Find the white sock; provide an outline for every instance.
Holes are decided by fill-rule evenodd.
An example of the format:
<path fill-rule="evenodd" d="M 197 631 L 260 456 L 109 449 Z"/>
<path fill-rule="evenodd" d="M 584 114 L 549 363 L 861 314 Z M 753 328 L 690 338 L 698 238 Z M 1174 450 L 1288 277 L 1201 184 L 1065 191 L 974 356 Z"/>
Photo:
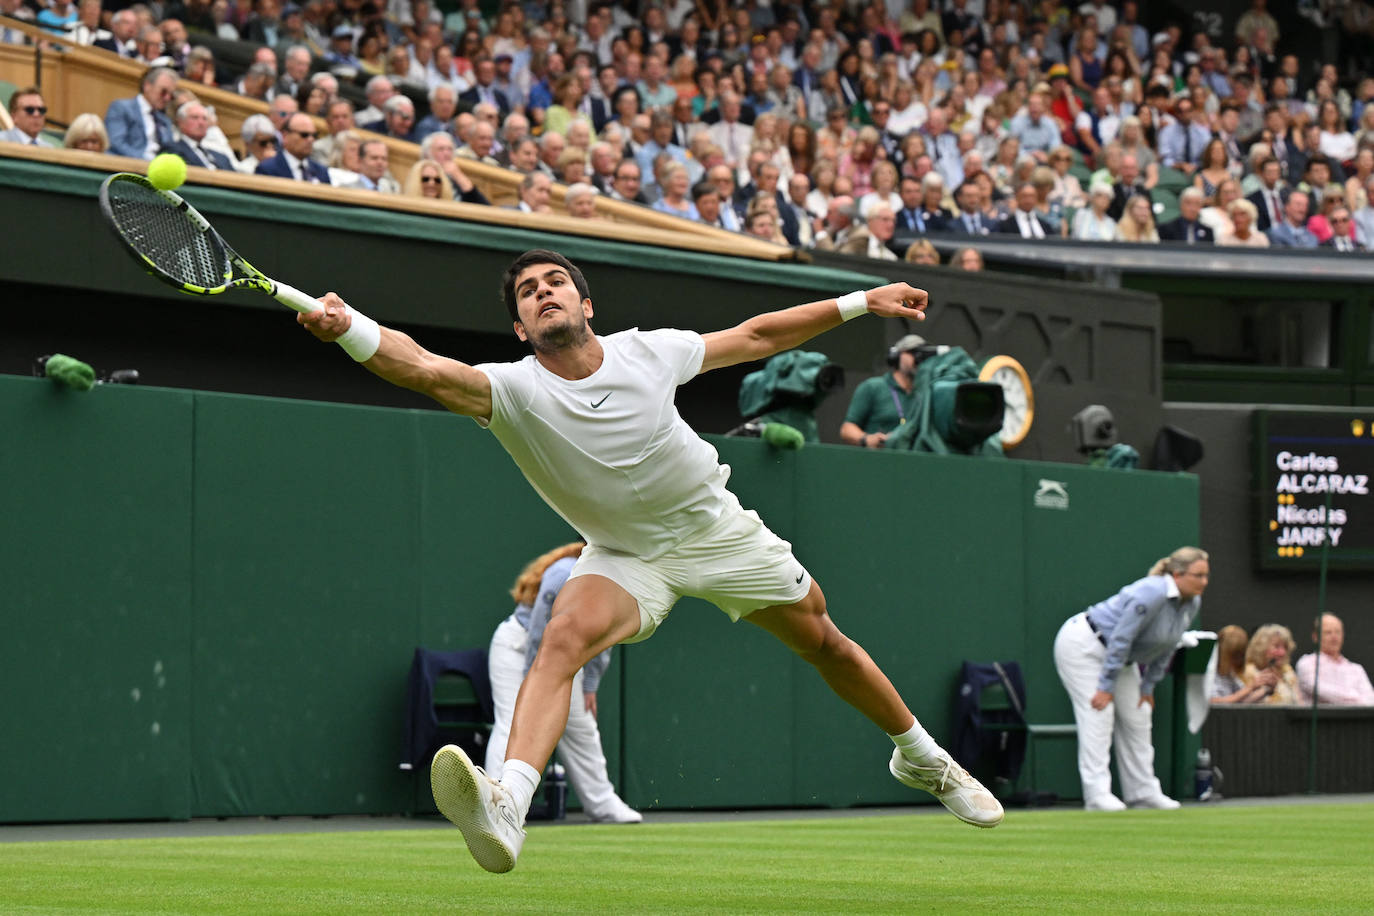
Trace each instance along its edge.
<path fill-rule="evenodd" d="M 930 760 L 939 750 L 939 746 L 920 724 L 917 719 L 909 730 L 899 735 L 889 735 L 893 742 L 902 752 L 904 756 L 916 763 L 920 763 Z"/>
<path fill-rule="evenodd" d="M 516 759 L 506 759 L 499 783 L 511 794 L 512 798 L 517 804 L 522 824 L 531 806 L 532 799 L 541 777 L 540 772 L 526 762 Z"/>

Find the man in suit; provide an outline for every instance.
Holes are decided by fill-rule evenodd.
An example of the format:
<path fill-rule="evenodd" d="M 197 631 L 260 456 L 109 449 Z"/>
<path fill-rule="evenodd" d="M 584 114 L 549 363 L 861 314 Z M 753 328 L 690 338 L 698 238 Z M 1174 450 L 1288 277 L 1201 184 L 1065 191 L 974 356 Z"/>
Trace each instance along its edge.
<path fill-rule="evenodd" d="M 1214 235 L 1212 229 L 1198 221 L 1204 197 L 1201 190 L 1195 187 L 1188 187 L 1179 196 L 1179 207 L 1180 215 L 1175 219 L 1158 225 L 1157 230 L 1161 241 L 1181 242 L 1189 245 L 1214 244 Z"/>
<path fill-rule="evenodd" d="M 613 199 L 631 203 L 638 203 L 647 206 L 648 200 L 641 190 L 641 173 L 638 164 L 632 159 L 627 158 L 621 161 L 617 166 L 608 196 Z"/>
<path fill-rule="evenodd" d="M 223 153 L 201 146 L 210 125 L 209 115 L 204 106 L 197 101 L 192 100 L 181 105 L 176 114 L 177 125 L 182 138 L 163 148 L 163 152 L 173 153 L 181 157 L 188 166 L 230 171 L 234 169 L 233 163 Z"/>
<path fill-rule="evenodd" d="M 474 64 L 475 84 L 460 95 L 460 101 L 466 105 L 466 110 L 470 110 L 480 103 L 495 105 L 499 111 L 500 118 L 504 119 L 511 109 L 507 97 L 495 87 L 496 67 L 495 61 L 488 57 L 481 57 Z"/>
<path fill-rule="evenodd" d="M 383 119 L 376 123 L 360 125 L 364 129 L 409 142 L 419 142 L 414 132 L 415 116 L 414 103 L 405 95 L 397 94 L 386 101 L 383 107 Z"/>
<path fill-rule="evenodd" d="M 245 41 L 270 47 L 275 47 L 280 43 L 281 35 L 280 6 L 279 0 L 258 0 L 255 12 L 244 25 L 241 31 Z"/>
<path fill-rule="evenodd" d="M 382 140 L 366 140 L 359 147 L 359 170 L 357 179 L 346 187 L 377 191 L 386 194 L 399 194 L 401 190 L 399 182 L 389 174 L 389 148 Z"/>
<path fill-rule="evenodd" d="M 834 249 L 839 252 L 866 256 L 872 258 L 887 260 L 898 260 L 897 256 L 888 246 L 895 232 L 895 219 L 889 204 L 880 202 L 871 207 L 865 224 L 853 230 L 846 239 Z"/>
<path fill-rule="evenodd" d="M 767 159 L 766 154 L 763 160 L 755 164 L 753 171 L 753 180 L 736 191 L 735 201 L 737 212 L 745 213 L 751 200 L 759 194 L 773 197 L 777 204 L 779 228 L 790 245 L 795 247 L 800 244 L 799 228 L 796 216 L 779 186 L 780 172 L 776 164 Z"/>
<path fill-rule="evenodd" d="M 305 46 L 297 44 L 287 48 L 283 56 L 283 73 L 278 77 L 275 87 L 275 95 L 297 96 L 302 86 L 308 82 L 312 63 L 311 51 Z"/>
<path fill-rule="evenodd" d="M 684 149 L 690 149 L 693 136 L 697 133 L 707 131 L 706 125 L 699 121 L 695 120 L 692 110 L 692 99 L 687 97 L 680 97 L 673 103 L 672 114 L 673 129 L 672 134 L 672 143 Z"/>
<path fill-rule="evenodd" d="M 1306 218 L 1309 202 L 1308 196 L 1304 191 L 1294 190 L 1289 194 L 1284 211 L 1284 220 L 1277 225 L 1271 227 L 1267 234 L 1272 245 L 1279 247 L 1308 248 L 1315 248 L 1319 245 L 1316 238 L 1306 227 Z"/>
<path fill-rule="evenodd" d="M 915 234 L 924 235 L 928 230 L 922 207 L 924 194 L 921 181 L 907 174 L 900 179 L 899 192 L 902 202 L 902 208 L 896 215 L 897 231 L 903 234 Z"/>
<path fill-rule="evenodd" d="M 1135 196 L 1150 197 L 1150 193 L 1140 173 L 1138 159 L 1133 153 L 1126 153 L 1121 158 L 1121 164 L 1118 179 L 1113 186 L 1113 200 L 1108 209 L 1108 215 L 1114 220 L 1120 220 L 1128 201 Z"/>
<path fill-rule="evenodd" d="M 17 91 L 12 95 L 8 108 L 14 127 L 0 133 L 0 141 L 50 148 L 54 148 L 60 145 L 41 135 L 46 121 L 47 107 L 41 94 L 37 89 L 29 88 Z"/>
<path fill-rule="evenodd" d="M 872 122 L 879 132 L 879 141 L 886 154 L 886 158 L 891 161 L 897 159 L 901 141 L 903 137 L 888 130 L 888 123 L 891 113 L 891 103 L 883 99 L 879 99 L 873 102 L 871 113 Z"/>
<path fill-rule="evenodd" d="M 290 116 L 282 133 L 283 148 L 280 153 L 263 161 L 258 165 L 255 173 L 314 183 L 331 184 L 327 168 L 311 158 L 316 132 L 314 121 L 311 116 L 299 112 Z"/>
<path fill-rule="evenodd" d="M 1329 219 L 1333 232 L 1332 237 L 1326 241 L 1321 243 L 1321 247 L 1344 253 L 1353 253 L 1361 250 L 1351 235 L 1351 213 L 1349 209 L 1343 206 L 1337 206 L 1332 209 Z"/>
<path fill-rule="evenodd" d="M 109 22 L 110 38 L 99 38 L 93 43 L 93 47 L 101 48 L 117 54 L 123 58 L 132 59 L 137 53 L 135 38 L 139 27 L 137 17 L 133 9 L 125 8 L 114 13 Z"/>
<path fill-rule="evenodd" d="M 738 212 L 734 206 L 734 196 L 736 187 L 734 170 L 722 162 L 709 167 L 706 171 L 704 180 L 714 185 L 721 199 L 720 218 L 720 226 L 731 231 L 742 231 L 743 225 Z"/>
<path fill-rule="evenodd" d="M 1176 121 L 1161 128 L 1158 134 L 1158 147 L 1161 161 L 1164 166 L 1174 168 L 1192 175 L 1199 166 L 1202 153 L 1212 137 L 1212 132 L 1203 121 L 1206 116 L 1205 112 L 1197 112 L 1191 99 L 1186 97 L 1177 101 L 1175 109 Z"/>
<path fill-rule="evenodd" d="M 614 64 L 606 64 L 598 67 L 595 74 L 595 83 L 586 87 L 583 104 L 592 120 L 594 131 L 599 134 L 604 126 L 616 115 L 611 101 L 620 84 L 617 70 Z"/>
<path fill-rule="evenodd" d="M 1018 187 L 1015 194 L 1016 208 L 1009 217 L 997 225 L 997 232 L 1004 234 L 1018 234 L 1024 239 L 1043 239 L 1053 234 L 1036 213 L 1037 195 L 1033 184 L 1028 182 Z"/>
<path fill-rule="evenodd" d="M 1277 158 L 1271 156 L 1260 162 L 1259 171 L 1261 187 L 1246 198 L 1256 207 L 1258 215 L 1257 224 L 1259 231 L 1265 232 L 1282 221 L 1284 205 L 1287 199 L 1288 191 L 1281 179 L 1281 165 Z"/>
<path fill-rule="evenodd" d="M 428 93 L 430 113 L 415 126 L 414 133 L 417 141 L 435 132 L 444 131 L 456 137 L 453 118 L 457 110 L 458 96 L 455 87 L 447 83 L 437 83 Z"/>
<path fill-rule="evenodd" d="M 960 185 L 954 195 L 961 212 L 949 223 L 949 231 L 959 234 L 974 236 L 988 235 L 993 228 L 990 221 L 983 213 L 982 191 L 977 182 L 969 181 Z"/>
<path fill-rule="evenodd" d="M 174 141 L 174 137 L 171 121 L 163 111 L 176 88 L 177 74 L 169 68 L 156 67 L 148 69 L 143 78 L 139 95 L 129 99 L 119 99 L 111 102 L 105 116 L 105 124 L 110 140 L 110 154 L 149 160 L 162 148 Z"/>

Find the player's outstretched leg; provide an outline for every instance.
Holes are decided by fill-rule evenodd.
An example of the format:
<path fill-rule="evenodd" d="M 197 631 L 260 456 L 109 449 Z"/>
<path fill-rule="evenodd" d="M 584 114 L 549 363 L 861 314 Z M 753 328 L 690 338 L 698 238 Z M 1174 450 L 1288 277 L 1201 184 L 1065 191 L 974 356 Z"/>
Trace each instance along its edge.
<path fill-rule="evenodd" d="M 952 813 L 964 822 L 981 827 L 993 827 L 1001 822 L 1005 813 L 996 798 L 961 766 L 924 731 L 889 680 L 863 648 L 840 632 L 828 615 L 823 593 L 813 580 L 809 594 L 796 604 L 764 608 L 744 618 L 768 631 L 816 668 L 834 692 L 887 732 L 897 746 L 888 768 L 894 777 L 905 784 L 931 793 Z"/>
<path fill-rule="evenodd" d="M 526 834 L 520 825 L 520 812 L 506 789 L 473 763 L 462 749 L 449 744 L 437 752 L 431 764 L 432 793 L 439 811 L 460 830 L 473 857 L 487 871 L 501 873 L 513 870 Z"/>

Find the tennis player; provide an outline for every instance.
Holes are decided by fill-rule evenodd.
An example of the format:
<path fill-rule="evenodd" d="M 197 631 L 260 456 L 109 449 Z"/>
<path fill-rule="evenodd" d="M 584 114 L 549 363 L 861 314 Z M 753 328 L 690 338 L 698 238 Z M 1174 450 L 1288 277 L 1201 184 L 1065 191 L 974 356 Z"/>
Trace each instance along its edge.
<path fill-rule="evenodd" d="M 336 341 L 366 368 L 390 382 L 430 396 L 455 413 L 472 417 L 496 436 L 534 488 L 588 543 L 557 600 L 540 649 L 518 694 L 502 778 L 493 781 L 456 746 L 441 748 L 430 769 L 437 808 L 460 829 L 475 860 L 490 872 L 513 869 L 525 837 L 522 826 L 543 769 L 565 727 L 574 675 L 588 661 L 613 644 L 648 639 L 682 595 L 699 597 L 768 631 L 817 669 L 834 691 L 886 732 L 896 745 L 888 768 L 899 782 L 934 794 L 956 817 L 975 826 L 995 827 L 1004 815 L 996 799 L 936 744 L 865 650 L 842 634 L 828 615 L 823 592 L 790 549 L 726 488 L 729 470 L 680 417 L 674 405 L 676 387 L 707 371 L 772 356 L 863 314 L 923 320 L 928 293 L 900 283 L 758 315 L 733 328 L 703 335 L 684 330 L 626 331 L 599 337 L 588 327 L 595 311 L 587 282 L 578 268 L 555 251 L 532 250 L 515 259 L 503 277 L 503 296 L 517 334 L 534 352 L 517 363 L 470 365 L 429 353 L 402 332 L 382 327 L 331 292 L 321 299 L 323 309 L 297 317 L 319 340 Z"/>

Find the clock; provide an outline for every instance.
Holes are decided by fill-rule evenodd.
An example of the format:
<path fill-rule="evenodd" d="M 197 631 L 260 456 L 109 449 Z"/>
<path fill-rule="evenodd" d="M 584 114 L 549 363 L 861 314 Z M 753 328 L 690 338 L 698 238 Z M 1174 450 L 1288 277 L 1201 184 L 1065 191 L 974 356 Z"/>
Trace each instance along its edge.
<path fill-rule="evenodd" d="M 1004 416 L 1000 437 L 1004 452 L 1019 446 L 1030 430 L 1034 416 L 1034 397 L 1031 383 L 1025 368 L 1015 359 L 1006 355 L 994 355 L 981 367 L 978 380 L 998 383 L 1002 387 L 1004 394 Z"/>

